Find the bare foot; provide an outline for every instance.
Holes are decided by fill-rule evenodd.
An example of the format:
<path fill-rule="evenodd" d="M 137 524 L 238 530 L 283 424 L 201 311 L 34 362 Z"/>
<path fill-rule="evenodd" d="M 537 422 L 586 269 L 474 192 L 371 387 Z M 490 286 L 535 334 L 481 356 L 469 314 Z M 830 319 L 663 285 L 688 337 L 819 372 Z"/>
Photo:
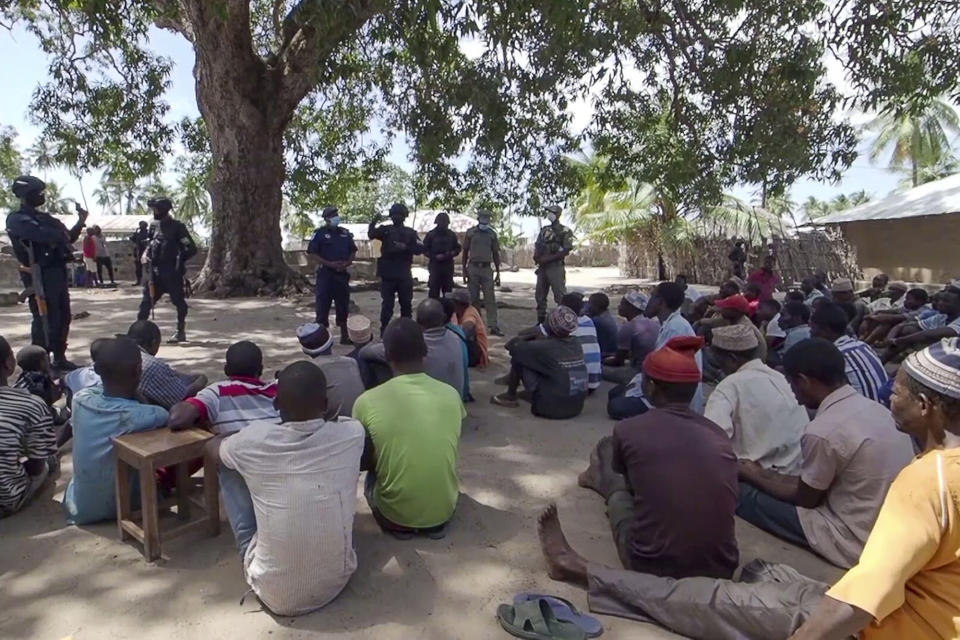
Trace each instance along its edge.
<path fill-rule="evenodd" d="M 568 543 L 562 531 L 559 521 L 556 504 L 550 504 L 538 518 L 538 533 L 542 550 L 548 569 L 548 575 L 554 580 L 570 582 L 582 586 L 587 587 L 587 573 L 586 562 Z"/>
<path fill-rule="evenodd" d="M 593 490 L 606 500 L 616 490 L 622 486 L 623 482 L 621 476 L 612 473 L 613 445 L 613 438 L 609 436 L 601 439 L 590 455 L 590 463 L 587 469 L 578 476 L 578 482 L 579 486 Z"/>

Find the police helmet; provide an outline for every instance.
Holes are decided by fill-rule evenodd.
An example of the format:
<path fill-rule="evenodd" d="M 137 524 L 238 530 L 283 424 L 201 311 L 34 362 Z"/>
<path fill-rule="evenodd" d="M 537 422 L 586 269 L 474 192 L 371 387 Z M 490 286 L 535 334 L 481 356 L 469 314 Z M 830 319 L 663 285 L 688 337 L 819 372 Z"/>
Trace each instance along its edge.
<path fill-rule="evenodd" d="M 31 195 L 43 192 L 46 186 L 42 180 L 33 176 L 26 175 L 16 178 L 11 187 L 13 194 L 18 198 L 24 198 Z"/>
<path fill-rule="evenodd" d="M 491 211 L 484 208 L 482 208 L 477 210 L 477 218 L 479 223 L 484 224 L 489 224 L 492 220 L 493 215 Z"/>
<path fill-rule="evenodd" d="M 167 212 L 171 210 L 173 205 L 171 200 L 166 197 L 156 197 L 148 200 L 147 205 L 149 208 Z"/>
<path fill-rule="evenodd" d="M 322 214 L 323 219 L 327 219 L 338 216 L 338 208 L 335 206 L 328 206 L 323 209 Z"/>
<path fill-rule="evenodd" d="M 391 218 L 395 216 L 406 217 L 409 215 L 409 211 L 407 207 L 402 203 L 395 203 L 390 207 L 389 211 L 389 215 Z"/>
<path fill-rule="evenodd" d="M 434 224 L 438 224 L 444 222 L 448 224 L 450 223 L 450 219 L 449 215 L 445 212 L 441 212 L 436 215 L 434 220 Z"/>

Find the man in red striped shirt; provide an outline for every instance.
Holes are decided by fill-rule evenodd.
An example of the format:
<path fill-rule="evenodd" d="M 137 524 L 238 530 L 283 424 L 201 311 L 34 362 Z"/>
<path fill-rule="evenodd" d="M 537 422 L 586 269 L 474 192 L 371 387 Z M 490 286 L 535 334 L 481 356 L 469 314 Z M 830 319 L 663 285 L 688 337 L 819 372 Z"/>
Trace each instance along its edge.
<path fill-rule="evenodd" d="M 262 353 L 258 346 L 248 340 L 234 343 L 227 351 L 224 372 L 229 379 L 209 385 L 194 396 L 171 408 L 168 425 L 173 431 L 194 426 L 202 426 L 217 434 L 232 434 L 257 421 L 280 423 L 279 415 L 274 405 L 277 389 L 276 380 L 268 383 L 261 380 L 263 365 Z M 256 529 L 254 506 L 245 483 L 240 473 L 220 466 L 219 481 L 225 509 L 236 539 L 239 551 L 243 555 Z"/>

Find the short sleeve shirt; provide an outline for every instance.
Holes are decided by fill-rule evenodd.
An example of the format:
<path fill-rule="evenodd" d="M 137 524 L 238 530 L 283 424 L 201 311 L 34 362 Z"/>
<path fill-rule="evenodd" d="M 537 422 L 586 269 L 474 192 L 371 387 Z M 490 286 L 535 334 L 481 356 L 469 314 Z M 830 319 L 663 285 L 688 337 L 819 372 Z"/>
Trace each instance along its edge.
<path fill-rule="evenodd" d="M 139 388 L 144 397 L 152 403 L 169 410 L 176 404 L 186 398 L 189 387 L 184 377 L 179 374 L 163 361 L 141 350 L 142 368 L 142 375 Z"/>
<path fill-rule="evenodd" d="M 373 494 L 373 504 L 390 522 L 409 528 L 431 528 L 447 522 L 453 516 L 459 493 L 457 469 L 461 423 L 466 414 L 459 392 L 449 385 L 434 379 L 424 373 L 397 376 L 361 395 L 355 403 L 353 417 L 363 425 L 373 444 L 376 458 L 376 482 Z"/>
<path fill-rule="evenodd" d="M 910 438 L 897 430 L 893 418 L 888 409 L 856 392 L 851 386 L 845 385 L 828 396 L 822 403 L 815 418 L 808 426 L 801 442 L 803 460 L 800 475 L 802 481 L 812 488 L 827 492 L 824 501 L 813 509 L 797 508 L 798 514 L 805 535 L 812 549 L 837 566 L 850 567 L 856 563 L 879 512 L 888 488 L 898 473 L 912 460 L 913 450 Z"/>
<path fill-rule="evenodd" d="M 960 601 L 960 471 L 960 449 L 947 449 L 926 452 L 902 471 L 890 487 L 876 522 L 857 564 L 827 592 L 829 596 L 870 613 L 876 621 L 861 632 L 863 640 L 897 640 L 919 638 L 960 638 L 960 617 L 957 612 Z"/>
<path fill-rule="evenodd" d="M 919 325 L 921 330 L 929 330 L 947 327 L 953 330 L 960 337 L 960 316 L 950 321 L 946 315 L 942 313 L 938 313 L 935 315 L 929 316 L 920 320 Z"/>
<path fill-rule="evenodd" d="M 30 480 L 21 459 L 41 460 L 56 453 L 56 436 L 49 408 L 41 399 L 24 390 L 5 386 L 0 388 L 0 516 L 14 512 L 21 508 Z"/>
<path fill-rule="evenodd" d="M 223 434 L 237 432 L 254 421 L 279 422 L 279 415 L 273 404 L 277 389 L 276 381 L 268 383 L 259 380 L 248 378 L 235 377 L 228 380 L 215 383 L 203 389 L 195 396 L 185 401 L 199 409 L 203 421 L 207 422 L 215 433 Z"/>
<path fill-rule="evenodd" d="M 340 227 L 333 228 L 329 227 L 324 227 L 316 230 L 308 246 L 307 253 L 316 255 L 329 260 L 346 260 L 358 250 L 352 235 L 348 230 Z"/>

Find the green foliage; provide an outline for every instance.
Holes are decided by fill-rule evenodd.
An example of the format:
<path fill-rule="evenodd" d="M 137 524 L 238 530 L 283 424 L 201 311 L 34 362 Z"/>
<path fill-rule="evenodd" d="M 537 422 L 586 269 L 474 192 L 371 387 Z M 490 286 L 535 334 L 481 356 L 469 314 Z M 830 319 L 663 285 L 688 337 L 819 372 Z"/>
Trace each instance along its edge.
<path fill-rule="evenodd" d="M 953 156 L 949 134 L 960 134 L 960 116 L 950 103 L 938 99 L 934 99 L 909 111 L 899 111 L 896 104 L 887 105 L 876 119 L 869 124 L 867 128 L 878 132 L 872 144 L 870 156 L 872 161 L 876 161 L 892 148 L 887 166 L 892 170 L 910 172 L 910 186 L 917 186 L 943 173 Z"/>
<path fill-rule="evenodd" d="M 0 127 L 0 179 L 2 183 L 0 187 L 0 206 L 5 210 L 16 209 L 19 205 L 19 201 L 11 192 L 9 188 L 17 177 L 25 172 L 25 161 L 16 144 L 17 131 L 10 127 Z"/>
<path fill-rule="evenodd" d="M 814 221 L 819 218 L 864 204 L 870 201 L 872 196 L 865 191 L 861 190 L 850 194 L 839 194 L 830 200 L 820 200 L 813 196 L 809 196 L 805 202 L 801 205 L 800 210 L 807 220 Z"/>

